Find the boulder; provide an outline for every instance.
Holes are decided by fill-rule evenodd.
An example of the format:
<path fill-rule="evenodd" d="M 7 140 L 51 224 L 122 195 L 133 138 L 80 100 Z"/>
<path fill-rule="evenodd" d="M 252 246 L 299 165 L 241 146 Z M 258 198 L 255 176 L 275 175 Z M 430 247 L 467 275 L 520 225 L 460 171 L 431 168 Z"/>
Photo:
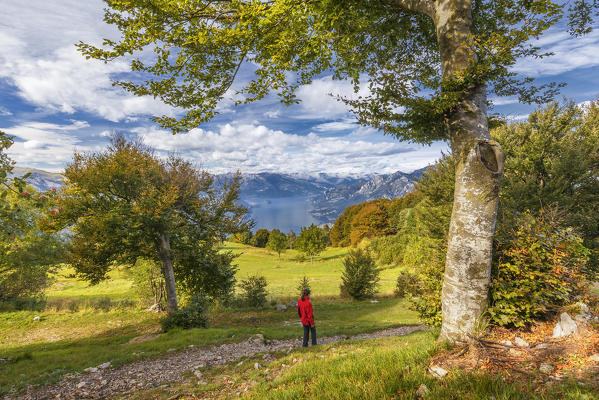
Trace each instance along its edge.
<path fill-rule="evenodd" d="M 447 375 L 448 371 L 443 368 L 439 366 L 432 366 L 430 367 L 429 368 L 429 373 L 435 377 L 440 378 L 445 377 L 443 376 Z"/>
<path fill-rule="evenodd" d="M 256 362 L 254 365 L 254 368 L 257 370 L 261 368 L 262 367 L 261 364 L 260 364 Z"/>
<path fill-rule="evenodd" d="M 84 371 L 89 373 L 93 373 L 98 371 L 98 368 L 94 367 L 91 367 L 84 369 Z"/>
<path fill-rule="evenodd" d="M 297 307 L 298 303 L 295 301 L 291 301 L 289 304 L 290 307 Z"/>
<path fill-rule="evenodd" d="M 39 321 L 41 320 L 40 316 L 34 316 L 33 319 L 33 321 Z"/>
<path fill-rule="evenodd" d="M 567 336 L 572 334 L 576 334 L 578 331 L 578 327 L 575 321 L 565 312 L 560 314 L 560 320 L 554 328 L 553 333 L 553 338 L 558 338 Z"/>
<path fill-rule="evenodd" d="M 105 362 L 105 363 L 98 365 L 97 368 L 101 369 L 105 369 L 111 366 L 111 362 Z"/>
<path fill-rule="evenodd" d="M 283 311 L 287 310 L 287 306 L 283 304 L 277 304 L 276 308 L 277 308 L 278 311 Z"/>

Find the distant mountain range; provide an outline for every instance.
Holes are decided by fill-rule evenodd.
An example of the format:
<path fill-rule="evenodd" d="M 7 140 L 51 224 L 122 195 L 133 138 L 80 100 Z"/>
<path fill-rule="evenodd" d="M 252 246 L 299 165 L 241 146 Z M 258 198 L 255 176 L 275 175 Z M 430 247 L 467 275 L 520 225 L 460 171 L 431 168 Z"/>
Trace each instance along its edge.
<path fill-rule="evenodd" d="M 314 217 L 324 222 L 334 222 L 337 217 L 342 213 L 345 208 L 351 205 L 379 198 L 385 198 L 390 199 L 403 196 L 407 193 L 412 190 L 416 181 L 427 168 L 424 168 L 410 173 L 396 172 L 392 174 L 380 175 L 350 183 L 341 184 L 328 189 L 322 194 L 312 200 L 313 206 L 311 213 Z"/>
<path fill-rule="evenodd" d="M 304 197 L 309 197 L 321 195 L 324 191 L 342 184 L 347 184 L 356 182 L 359 179 L 346 176 L 339 176 L 326 174 L 322 173 L 316 176 L 292 174 L 268 173 L 243 174 L 240 197 L 242 198 L 253 198 L 257 199 L 272 198 L 284 198 L 301 196 Z M 225 178 L 231 175 L 223 175 Z"/>
<path fill-rule="evenodd" d="M 27 168 L 15 167 L 11 175 L 17 177 L 21 177 L 28 173 L 32 174 L 27 179 L 28 184 L 34 186 L 37 190 L 44 191 L 53 188 L 59 188 L 63 186 L 63 175 L 58 173 L 53 173 L 37 169 Z"/>
<path fill-rule="evenodd" d="M 415 182 L 426 168 L 409 173 L 398 172 L 390 174 L 361 177 L 342 176 L 322 173 L 315 176 L 296 174 L 262 173 L 244 174 L 239 198 L 250 208 L 251 217 L 256 221 L 256 228 L 279 229 L 285 232 L 292 230 L 298 231 L 300 227 L 311 224 L 332 224 L 345 208 L 351 205 L 379 198 L 393 198 L 403 196 L 413 188 Z M 27 181 L 39 190 L 46 190 L 53 187 L 58 188 L 63 185 L 63 175 L 36 169 L 16 167 L 12 173 L 19 177 L 31 172 Z M 232 176 L 227 174 L 219 177 L 226 179 Z"/>

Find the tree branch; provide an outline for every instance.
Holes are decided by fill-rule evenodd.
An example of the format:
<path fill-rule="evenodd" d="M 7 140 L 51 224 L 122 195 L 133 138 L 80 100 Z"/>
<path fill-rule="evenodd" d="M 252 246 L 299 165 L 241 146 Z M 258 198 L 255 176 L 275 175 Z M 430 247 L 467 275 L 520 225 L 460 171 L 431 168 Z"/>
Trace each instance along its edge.
<path fill-rule="evenodd" d="M 382 0 L 386 3 L 390 5 L 399 7 L 410 11 L 414 11 L 428 16 L 432 18 L 435 12 L 433 0 Z"/>

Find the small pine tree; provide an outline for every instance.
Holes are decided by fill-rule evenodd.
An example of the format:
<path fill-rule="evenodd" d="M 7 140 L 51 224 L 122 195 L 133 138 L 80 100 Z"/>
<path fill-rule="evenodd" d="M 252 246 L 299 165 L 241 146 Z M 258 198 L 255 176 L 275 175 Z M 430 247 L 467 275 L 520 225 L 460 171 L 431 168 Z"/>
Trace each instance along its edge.
<path fill-rule="evenodd" d="M 311 290 L 309 279 L 305 276 L 299 281 L 297 288 L 300 297 L 302 296 L 305 289 Z"/>
<path fill-rule="evenodd" d="M 267 285 L 267 279 L 263 276 L 253 275 L 255 276 L 249 276 L 246 280 L 242 280 L 239 285 L 242 293 L 242 297 L 245 304 L 250 307 L 263 307 L 267 301 L 267 297 L 268 293 L 266 289 Z"/>
<path fill-rule="evenodd" d="M 346 295 L 358 300 L 360 300 L 373 297 L 377 291 L 380 269 L 376 268 L 375 262 L 367 251 L 360 249 L 350 251 L 343 261 L 345 269 L 342 275 L 342 284 L 340 288 L 342 296 Z"/>

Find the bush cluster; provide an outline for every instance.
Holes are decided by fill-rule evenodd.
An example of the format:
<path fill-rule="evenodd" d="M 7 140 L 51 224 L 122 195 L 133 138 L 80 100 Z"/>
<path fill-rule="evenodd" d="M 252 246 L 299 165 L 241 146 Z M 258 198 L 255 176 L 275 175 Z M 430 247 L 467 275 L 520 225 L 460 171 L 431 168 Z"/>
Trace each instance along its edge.
<path fill-rule="evenodd" d="M 206 297 L 199 295 L 195 295 L 190 298 L 188 305 L 175 312 L 170 314 L 161 320 L 162 328 L 165 332 L 175 328 L 191 329 L 192 328 L 206 328 L 209 322 L 207 312 L 208 301 Z"/>
<path fill-rule="evenodd" d="M 402 271 L 399 275 L 396 282 L 396 286 L 394 292 L 395 296 L 399 298 L 404 298 L 409 295 L 413 296 L 417 296 L 422 293 L 421 283 L 421 279 L 416 273 L 407 271 Z"/>
<path fill-rule="evenodd" d="M 500 325 L 522 326 L 562 306 L 576 302 L 586 289 L 584 282 L 583 271 L 589 259 L 589 250 L 582 245 L 583 239 L 570 228 L 561 227 L 561 221 L 555 220 L 544 211 L 536 215 L 526 212 L 516 218 L 516 224 L 501 227 L 497 235 L 496 257 L 491 288 L 491 306 L 488 311 L 492 321 Z"/>

